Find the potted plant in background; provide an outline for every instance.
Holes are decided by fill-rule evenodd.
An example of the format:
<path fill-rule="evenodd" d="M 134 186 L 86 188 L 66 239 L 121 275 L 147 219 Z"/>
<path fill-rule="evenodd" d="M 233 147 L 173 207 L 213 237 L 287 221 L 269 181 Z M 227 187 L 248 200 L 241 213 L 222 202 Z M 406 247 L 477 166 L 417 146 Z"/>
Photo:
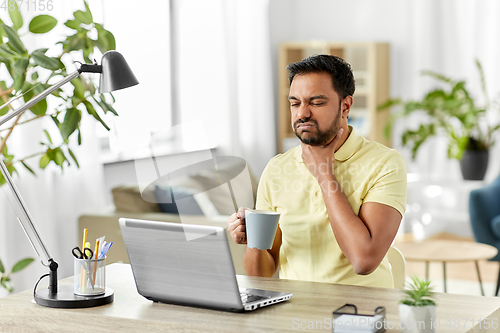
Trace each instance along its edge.
<path fill-rule="evenodd" d="M 412 280 L 407 289 L 402 291 L 406 294 L 404 299 L 400 300 L 399 305 L 399 313 L 402 331 L 406 333 L 433 333 L 434 329 L 433 324 L 436 318 L 436 304 L 433 298 L 432 288 L 430 285 L 430 281 L 422 280 L 413 275 Z"/>
<path fill-rule="evenodd" d="M 14 288 L 14 287 L 11 281 L 10 276 L 11 274 L 16 273 L 24 269 L 25 268 L 35 260 L 32 258 L 25 258 L 16 263 L 9 272 L 6 272 L 6 271 L 2 262 L 0 258 L 0 288 L 2 288 L 9 293 L 13 292 Z"/>
<path fill-rule="evenodd" d="M 476 59 L 476 65 L 480 74 L 481 86 L 485 101 L 485 105 L 479 106 L 467 89 L 465 81 L 457 81 L 431 71 L 423 71 L 422 75 L 431 77 L 443 83 L 445 88 L 437 88 L 427 93 L 420 101 L 403 101 L 399 98 L 391 99 L 380 105 L 377 109 L 382 110 L 395 106 L 402 106 L 401 110 L 393 114 L 385 128 L 385 134 L 388 138 L 395 120 L 417 113 L 417 112 L 427 116 L 417 129 L 409 129 L 404 131 L 401 138 L 403 146 L 410 146 L 414 159 L 420 147 L 427 139 L 441 132 L 448 136 L 448 157 L 459 160 L 463 178 L 467 180 L 482 180 L 486 172 L 489 158 L 489 150 L 494 144 L 494 133 L 500 129 L 500 124 L 491 124 L 487 117 L 488 111 L 498 110 L 498 104 L 493 105 L 490 101 L 483 70 L 480 62 Z"/>

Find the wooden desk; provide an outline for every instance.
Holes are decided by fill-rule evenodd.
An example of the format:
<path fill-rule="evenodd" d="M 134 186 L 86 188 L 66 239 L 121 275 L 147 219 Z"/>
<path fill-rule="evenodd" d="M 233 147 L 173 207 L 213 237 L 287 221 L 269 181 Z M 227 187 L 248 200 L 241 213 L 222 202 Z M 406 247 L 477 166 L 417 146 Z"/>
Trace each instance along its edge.
<path fill-rule="evenodd" d="M 447 293 L 446 282 L 446 262 L 459 262 L 474 261 L 475 263 L 479 282 L 482 295 L 484 296 L 484 292 L 479 269 L 478 260 L 483 260 L 490 259 L 497 255 L 498 250 L 494 247 L 490 245 L 466 241 L 444 240 L 428 239 L 421 241 L 411 241 L 395 243 L 394 246 L 401 251 L 407 261 L 415 261 L 426 262 L 425 273 L 426 279 L 429 279 L 429 262 L 441 262 L 443 266 L 443 274 L 444 292 Z"/>
<path fill-rule="evenodd" d="M 346 303 L 353 303 L 357 305 L 361 313 L 370 313 L 378 306 L 386 307 L 388 325 L 399 325 L 398 306 L 397 302 L 403 294 L 400 290 L 339 285 L 322 283 L 237 276 L 241 287 L 252 287 L 291 292 L 295 294 L 290 301 L 263 308 L 247 313 L 232 313 L 149 302 L 137 293 L 130 266 L 125 264 L 112 264 L 107 267 L 107 285 L 115 290 L 115 301 L 111 304 L 99 307 L 83 309 L 51 309 L 32 303 L 32 289 L 0 299 L 0 332 L 44 332 L 48 331 L 97 332 L 205 332 L 273 332 L 318 331 L 331 332 L 331 328 L 323 325 L 331 318 L 332 311 Z M 473 318 L 477 327 L 478 319 L 491 323 L 499 323 L 500 315 L 500 298 L 447 294 L 437 293 L 437 315 L 440 320 L 440 328 L 435 332 L 488 332 L 488 330 L 471 329 Z M 451 319 L 450 324 L 454 324 L 455 317 L 460 323 L 457 329 L 445 326 L 446 322 Z M 72 283 L 72 278 L 66 278 L 61 283 Z M 308 329 L 309 325 L 317 326 L 318 330 Z M 399 329 L 388 329 L 387 332 L 399 332 Z M 462 318 L 469 318 L 467 322 Z M 323 323 L 321 329 L 319 322 Z"/>

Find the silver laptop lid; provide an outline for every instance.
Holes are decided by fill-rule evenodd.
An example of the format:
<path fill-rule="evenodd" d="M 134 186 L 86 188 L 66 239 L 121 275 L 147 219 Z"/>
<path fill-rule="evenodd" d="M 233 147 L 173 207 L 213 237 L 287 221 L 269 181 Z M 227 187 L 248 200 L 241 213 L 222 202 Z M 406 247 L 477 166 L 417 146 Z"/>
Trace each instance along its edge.
<path fill-rule="evenodd" d="M 119 221 L 122 234 L 127 250 L 139 294 L 151 300 L 168 303 L 238 311 L 244 310 L 242 304 L 225 230 L 221 227 L 203 226 L 175 223 L 150 221 L 121 218 Z"/>

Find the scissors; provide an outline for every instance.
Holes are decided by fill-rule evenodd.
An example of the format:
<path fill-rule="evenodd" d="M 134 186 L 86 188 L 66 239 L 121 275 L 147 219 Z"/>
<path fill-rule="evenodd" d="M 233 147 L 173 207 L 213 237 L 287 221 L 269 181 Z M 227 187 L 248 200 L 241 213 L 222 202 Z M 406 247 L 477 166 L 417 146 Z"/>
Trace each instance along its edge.
<path fill-rule="evenodd" d="M 82 252 L 78 246 L 72 249 L 72 253 L 76 259 L 89 259 L 93 258 L 93 251 L 89 248 L 87 247 L 83 249 L 83 254 Z"/>

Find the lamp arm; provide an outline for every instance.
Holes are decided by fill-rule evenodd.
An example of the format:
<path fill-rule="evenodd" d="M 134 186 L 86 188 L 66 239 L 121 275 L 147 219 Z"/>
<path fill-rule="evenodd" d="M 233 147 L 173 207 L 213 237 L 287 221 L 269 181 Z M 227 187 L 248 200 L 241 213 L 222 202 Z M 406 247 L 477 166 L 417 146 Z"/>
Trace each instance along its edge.
<path fill-rule="evenodd" d="M 13 118 L 30 108 L 40 101 L 46 98 L 50 94 L 58 89 L 62 86 L 80 75 L 82 71 L 78 70 L 53 85 L 34 97 L 23 105 L 11 113 L 0 119 L 0 126 L 1 126 L 8 121 Z"/>
<path fill-rule="evenodd" d="M 25 208 L 26 206 L 17 188 L 13 182 L 11 177 L 9 176 L 9 172 L 7 168 L 4 163 L 2 158 L 0 158 L 0 170 L 4 177 L 5 181 L 9 183 L 9 187 L 12 189 L 12 193 L 15 197 L 14 199 L 23 204 L 19 205 L 25 218 L 24 219 L 28 224 L 30 230 L 34 236 L 34 240 L 31 238 L 25 227 L 21 222 L 18 217 L 20 223 L 31 244 L 38 256 L 40 256 L 34 245 L 34 243 L 40 246 L 44 256 L 48 263 L 47 265 L 50 265 L 50 262 L 53 260 L 38 231 L 32 220 L 30 213 Z"/>

